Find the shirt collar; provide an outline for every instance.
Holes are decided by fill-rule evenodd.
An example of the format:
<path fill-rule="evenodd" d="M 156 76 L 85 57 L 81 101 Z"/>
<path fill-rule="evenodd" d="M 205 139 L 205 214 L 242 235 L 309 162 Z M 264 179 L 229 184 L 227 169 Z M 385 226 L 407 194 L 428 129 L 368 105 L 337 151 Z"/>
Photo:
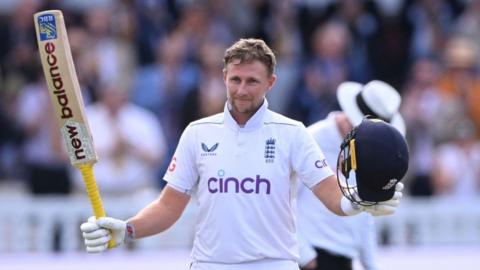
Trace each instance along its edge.
<path fill-rule="evenodd" d="M 234 129 L 235 130 L 248 131 L 252 131 L 257 129 L 263 125 L 265 115 L 268 109 L 268 103 L 266 99 L 265 98 L 263 103 L 257 111 L 246 123 L 243 127 L 238 124 L 231 114 L 228 108 L 228 100 L 226 103 L 224 107 L 224 117 L 226 125 Z"/>

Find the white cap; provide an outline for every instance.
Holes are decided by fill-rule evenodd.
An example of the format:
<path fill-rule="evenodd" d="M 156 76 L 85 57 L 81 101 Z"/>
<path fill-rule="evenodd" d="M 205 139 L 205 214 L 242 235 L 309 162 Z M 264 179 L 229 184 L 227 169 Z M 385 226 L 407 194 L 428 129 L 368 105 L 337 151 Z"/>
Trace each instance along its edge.
<path fill-rule="evenodd" d="M 401 96 L 393 87 L 383 81 L 373 80 L 365 85 L 355 82 L 344 82 L 339 85 L 337 92 L 337 98 L 341 108 L 345 113 L 347 117 L 353 126 L 358 126 L 366 115 L 369 115 L 383 120 L 389 123 L 397 129 L 401 134 L 405 136 L 406 129 L 404 121 L 399 112 L 401 101 Z"/>

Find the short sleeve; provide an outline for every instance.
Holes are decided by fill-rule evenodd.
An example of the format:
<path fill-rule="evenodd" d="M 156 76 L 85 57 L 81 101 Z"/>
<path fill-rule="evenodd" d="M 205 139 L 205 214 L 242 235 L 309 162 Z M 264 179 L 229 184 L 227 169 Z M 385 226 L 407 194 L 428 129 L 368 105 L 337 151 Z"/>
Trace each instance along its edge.
<path fill-rule="evenodd" d="M 327 177 L 333 175 L 333 173 L 328 164 L 326 158 L 311 134 L 307 132 L 306 128 L 303 125 L 298 131 L 296 136 L 293 142 L 291 159 L 291 163 L 295 172 L 307 187 L 311 188 Z"/>
<path fill-rule="evenodd" d="M 199 177 L 197 168 L 196 155 L 194 148 L 195 140 L 195 132 L 189 125 L 184 131 L 180 139 L 176 150 L 169 166 L 164 176 L 165 181 L 186 193 L 190 193 L 197 182 Z"/>

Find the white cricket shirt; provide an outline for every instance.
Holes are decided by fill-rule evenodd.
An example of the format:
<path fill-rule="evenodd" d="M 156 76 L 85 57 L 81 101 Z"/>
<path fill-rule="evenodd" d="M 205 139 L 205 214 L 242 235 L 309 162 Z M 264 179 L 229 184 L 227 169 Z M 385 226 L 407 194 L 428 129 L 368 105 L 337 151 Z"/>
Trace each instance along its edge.
<path fill-rule="evenodd" d="M 301 265 L 306 264 L 316 256 L 313 247 L 322 248 L 329 251 L 334 254 L 342 255 L 353 259 L 359 258 L 366 269 L 370 270 L 377 269 L 374 257 L 376 243 L 373 217 L 366 213 L 361 213 L 354 216 L 344 217 L 336 215 L 328 210 L 316 197 L 309 189 L 303 186 L 299 186 L 298 199 L 298 217 Z M 335 121 L 335 112 L 329 114 L 327 118 L 312 125 L 307 128 L 321 148 L 327 160 L 332 169 L 336 169 L 337 159 L 340 149 L 340 145 L 343 140 Z"/>
<path fill-rule="evenodd" d="M 239 126 L 230 113 L 226 105 L 224 112 L 191 123 L 185 130 L 181 137 L 169 169 L 163 178 L 178 190 L 195 192 L 199 209 L 192 255 L 194 262 L 231 263 L 243 263 L 265 259 L 298 260 L 298 247 L 296 234 L 295 205 L 297 184 L 296 186 L 295 174 L 310 188 L 333 173 L 328 166 L 319 166 L 324 159 L 323 154 L 303 124 L 268 110 L 267 100 L 243 127 Z"/>

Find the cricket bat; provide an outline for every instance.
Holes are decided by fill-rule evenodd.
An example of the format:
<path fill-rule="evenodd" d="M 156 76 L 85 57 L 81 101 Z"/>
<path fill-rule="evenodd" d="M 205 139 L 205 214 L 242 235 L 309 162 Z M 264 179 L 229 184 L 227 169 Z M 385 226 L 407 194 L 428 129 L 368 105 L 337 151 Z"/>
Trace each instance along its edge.
<path fill-rule="evenodd" d="M 65 24 L 63 15 L 60 10 L 46 10 L 34 14 L 34 19 L 37 41 L 42 65 L 48 87 L 49 95 L 55 110 L 56 117 L 59 123 L 60 131 L 67 149 L 71 164 L 80 170 L 85 184 L 87 193 L 96 218 L 104 217 L 105 213 L 100 195 L 93 172 L 93 165 L 97 162 L 98 157 L 94 147 L 93 140 L 84 110 L 84 105 L 79 84 L 72 57 Z M 109 247 L 113 247 L 115 242 L 109 241 Z"/>

